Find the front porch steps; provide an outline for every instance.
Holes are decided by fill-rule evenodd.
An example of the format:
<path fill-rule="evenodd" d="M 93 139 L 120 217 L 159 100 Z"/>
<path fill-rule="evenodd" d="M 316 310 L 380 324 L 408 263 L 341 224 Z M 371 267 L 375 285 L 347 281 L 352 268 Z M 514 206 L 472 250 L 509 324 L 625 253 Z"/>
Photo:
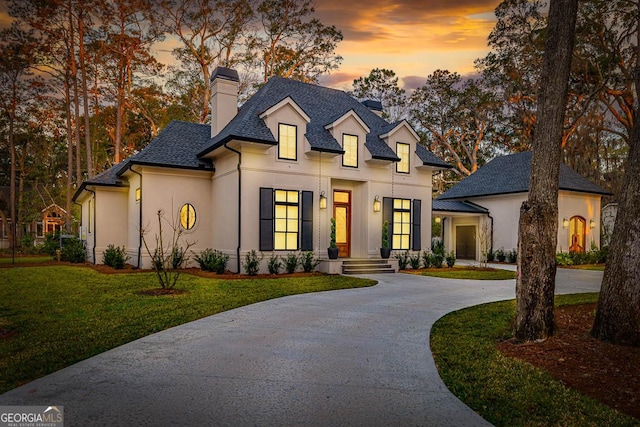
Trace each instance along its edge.
<path fill-rule="evenodd" d="M 368 274 L 391 273 L 395 273 L 395 269 L 391 263 L 387 260 L 381 259 L 351 259 L 351 260 L 342 260 L 342 274 L 348 275 L 349 274 Z"/>

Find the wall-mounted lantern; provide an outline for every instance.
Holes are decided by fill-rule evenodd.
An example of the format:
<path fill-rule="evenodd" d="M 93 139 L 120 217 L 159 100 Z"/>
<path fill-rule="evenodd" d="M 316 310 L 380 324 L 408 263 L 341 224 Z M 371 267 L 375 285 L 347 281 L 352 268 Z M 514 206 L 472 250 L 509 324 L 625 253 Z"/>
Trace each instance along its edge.
<path fill-rule="evenodd" d="M 326 209 L 327 207 L 327 198 L 324 191 L 321 191 L 319 198 L 319 208 L 322 209 Z"/>
<path fill-rule="evenodd" d="M 592 219 L 591 218 L 589 225 L 591 229 L 595 228 L 596 224 L 594 220 Z"/>
<path fill-rule="evenodd" d="M 373 206 L 373 211 L 376 212 L 380 212 L 381 210 L 381 203 L 378 195 L 376 195 L 374 199 Z"/>
<path fill-rule="evenodd" d="M 569 227 L 569 220 L 567 218 L 563 218 L 562 224 L 565 229 Z"/>

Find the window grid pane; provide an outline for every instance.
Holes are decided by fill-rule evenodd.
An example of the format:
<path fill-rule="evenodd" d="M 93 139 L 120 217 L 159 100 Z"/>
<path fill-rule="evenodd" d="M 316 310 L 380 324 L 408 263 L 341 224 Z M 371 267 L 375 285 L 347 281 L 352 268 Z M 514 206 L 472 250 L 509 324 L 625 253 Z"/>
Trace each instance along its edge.
<path fill-rule="evenodd" d="M 279 124 L 279 128 L 278 157 L 283 159 L 297 160 L 297 127 L 292 125 Z"/>
<path fill-rule="evenodd" d="M 410 173 L 409 150 L 410 147 L 409 144 L 401 143 L 396 143 L 396 149 L 397 155 L 400 159 L 400 161 L 396 163 L 396 172 L 401 173 Z"/>
<path fill-rule="evenodd" d="M 275 199 L 274 220 L 274 250 L 298 250 L 299 215 L 299 193 L 296 191 L 280 190 L 275 190 L 274 199 Z"/>
<path fill-rule="evenodd" d="M 356 167 L 358 166 L 358 140 L 357 136 L 344 134 L 343 137 L 343 148 L 344 152 L 343 157 L 343 166 Z"/>
<path fill-rule="evenodd" d="M 409 250 L 411 224 L 410 223 L 411 214 L 410 211 L 410 199 L 393 199 L 393 226 L 392 249 Z"/>

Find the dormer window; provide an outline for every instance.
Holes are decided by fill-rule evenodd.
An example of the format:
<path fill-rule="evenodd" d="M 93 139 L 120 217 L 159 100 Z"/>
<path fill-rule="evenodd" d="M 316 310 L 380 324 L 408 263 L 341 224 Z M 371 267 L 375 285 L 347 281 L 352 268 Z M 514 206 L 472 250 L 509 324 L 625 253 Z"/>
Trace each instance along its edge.
<path fill-rule="evenodd" d="M 342 139 L 342 143 L 344 152 L 343 157 L 343 166 L 352 167 L 358 167 L 358 137 L 355 135 L 343 134 Z"/>
<path fill-rule="evenodd" d="M 400 159 L 400 161 L 396 163 L 396 173 L 410 173 L 410 145 L 405 143 L 398 142 L 396 145 L 396 154 Z"/>
<path fill-rule="evenodd" d="M 284 124 L 280 123 L 278 130 L 278 159 L 297 160 L 297 127 L 293 125 Z"/>

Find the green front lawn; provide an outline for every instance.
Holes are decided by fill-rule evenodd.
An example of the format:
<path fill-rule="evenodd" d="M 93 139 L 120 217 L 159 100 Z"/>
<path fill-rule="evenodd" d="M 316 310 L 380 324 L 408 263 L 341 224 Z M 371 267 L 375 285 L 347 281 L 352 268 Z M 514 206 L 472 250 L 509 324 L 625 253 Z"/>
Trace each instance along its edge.
<path fill-rule="evenodd" d="M 431 348 L 441 377 L 449 389 L 466 404 L 488 421 L 497 426 L 546 426 L 551 425 L 574 426 L 638 426 L 637 421 L 614 410 L 565 386 L 545 372 L 526 363 L 502 355 L 496 348 L 496 341 L 510 337 L 512 320 L 515 313 L 515 300 L 477 306 L 451 313 L 438 320 L 433 326 L 431 334 Z M 598 293 L 556 296 L 557 305 L 578 304 L 597 301 Z"/>
<path fill-rule="evenodd" d="M 261 301 L 288 295 L 319 291 L 361 287 L 374 285 L 375 281 L 342 276 L 319 276 L 267 279 L 242 279 L 224 280 L 204 278 L 186 274 L 181 276 L 177 287 L 188 292 L 182 294 L 158 296 L 140 295 L 140 291 L 159 287 L 154 273 L 119 274 L 105 275 L 85 267 L 52 266 L 35 268 L 0 268 L 0 393 L 94 355 L 152 333 L 227 310 Z"/>
<path fill-rule="evenodd" d="M 420 271 L 423 276 L 430 276 L 443 278 L 456 279 L 487 280 L 499 280 L 516 279 L 516 274 L 514 271 L 491 268 L 467 267 L 459 266 L 461 267 L 445 268 L 432 268 Z"/>
<path fill-rule="evenodd" d="M 9 256 L 4 256 L 0 257 L 0 264 L 10 264 L 15 260 L 15 264 L 28 264 L 48 262 L 54 260 L 50 255 L 25 256 L 21 255 L 22 256 L 16 256 L 14 260 Z"/>

